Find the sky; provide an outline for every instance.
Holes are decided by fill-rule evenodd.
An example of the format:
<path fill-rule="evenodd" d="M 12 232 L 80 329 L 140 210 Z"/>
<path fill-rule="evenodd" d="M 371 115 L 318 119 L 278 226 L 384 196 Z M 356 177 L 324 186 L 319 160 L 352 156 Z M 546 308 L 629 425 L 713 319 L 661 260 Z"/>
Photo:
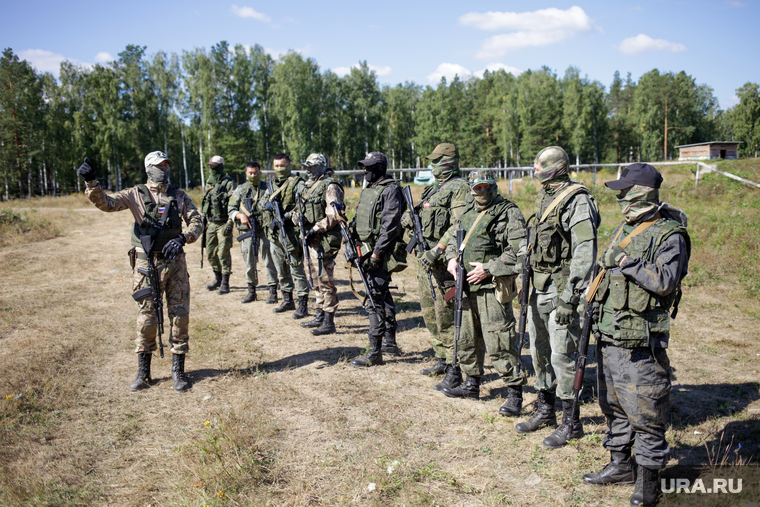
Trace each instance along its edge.
<path fill-rule="evenodd" d="M 262 1 L 258 0 L 206 1 L 201 0 L 116 2 L 79 0 L 75 2 L 0 0 L 0 43 L 39 69 L 57 74 L 62 59 L 85 65 L 111 62 L 129 44 L 146 46 L 149 55 L 161 50 L 169 53 L 211 46 L 224 39 L 232 45 L 260 45 L 276 57 L 291 49 L 315 60 L 321 67 L 342 75 L 363 60 L 376 72 L 380 83 L 394 85 L 408 81 L 435 86 L 442 77 L 481 75 L 483 71 L 501 68 L 514 74 L 546 66 L 562 76 L 570 65 L 580 69 L 581 75 L 609 86 L 617 69 L 624 80 L 629 71 L 634 81 L 650 70 L 685 72 L 710 87 L 724 110 L 738 102 L 735 90 L 747 82 L 760 82 L 760 41 L 756 27 L 760 14 L 760 0 L 709 0 L 699 1 L 631 0 L 627 2 L 593 1 L 439 1 L 387 0 L 373 2 L 332 0 L 314 1 Z"/>

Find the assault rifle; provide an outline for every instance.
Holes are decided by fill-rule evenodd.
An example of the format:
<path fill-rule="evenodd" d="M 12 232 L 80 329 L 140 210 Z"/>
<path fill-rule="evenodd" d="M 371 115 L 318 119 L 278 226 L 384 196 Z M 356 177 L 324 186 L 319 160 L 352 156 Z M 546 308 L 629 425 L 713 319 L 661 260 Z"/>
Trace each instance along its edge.
<path fill-rule="evenodd" d="M 141 235 L 140 240 L 142 247 L 145 252 L 149 269 L 138 268 L 138 272 L 148 278 L 150 286 L 142 289 L 136 292 L 132 295 L 133 299 L 138 302 L 147 297 L 152 295 L 152 304 L 156 320 L 160 357 L 164 358 L 162 336 L 164 329 L 163 305 L 160 282 L 160 276 L 154 262 L 152 254 L 152 248 L 155 241 L 164 225 L 169 213 L 169 206 L 166 205 L 153 235 Z"/>
<path fill-rule="evenodd" d="M 457 251 L 456 282 L 455 287 L 449 289 L 445 295 L 445 299 L 447 303 L 453 298 L 455 301 L 454 312 L 455 334 L 452 366 L 456 367 L 458 360 L 458 343 L 460 336 L 463 311 L 463 293 L 465 273 L 463 257 L 465 232 L 463 229 L 456 229 Z"/>
<path fill-rule="evenodd" d="M 413 224 L 413 235 L 406 248 L 407 253 L 411 253 L 412 250 L 416 248 L 417 254 L 422 255 L 426 250 L 427 244 L 422 232 L 422 225 L 418 214 L 415 210 L 414 203 L 409 186 L 405 186 L 402 190 L 402 194 L 406 202 Z M 428 270 L 427 275 L 433 300 L 437 300 L 435 289 L 432 280 L 432 274 Z"/>
<path fill-rule="evenodd" d="M 586 296 L 587 306 L 584 315 L 584 323 L 580 335 L 574 382 L 573 386 L 574 394 L 572 412 L 574 415 L 579 398 L 580 393 L 583 383 L 587 359 L 588 348 L 595 314 L 594 307 L 594 298 L 596 291 L 591 292 L 590 285 Z M 595 262 L 590 280 L 595 280 L 599 270 L 599 264 Z"/>
<path fill-rule="evenodd" d="M 517 334 L 517 354 L 518 360 L 516 368 L 517 375 L 520 375 L 521 363 L 521 354 L 525 338 L 530 297 L 529 293 L 530 289 L 530 280 L 532 276 L 532 269 L 530 263 L 531 254 L 530 241 L 531 228 L 527 227 L 527 237 L 528 247 L 526 251 L 522 273 L 522 279 L 520 297 L 520 313 Z"/>
<path fill-rule="evenodd" d="M 278 228 L 280 233 L 281 238 L 287 259 L 288 264 L 292 264 L 292 262 L 289 250 L 289 243 L 288 241 L 280 203 L 277 199 L 270 200 L 274 207 L 274 211 L 275 219 L 272 224 L 272 229 Z M 267 184 L 270 195 L 274 194 L 273 188 L 271 182 L 268 181 Z"/>
<path fill-rule="evenodd" d="M 313 290 L 314 284 L 312 274 L 310 256 L 307 243 L 306 242 L 306 232 L 304 224 L 305 219 L 300 192 L 296 193 L 296 200 L 298 204 L 298 209 L 300 217 L 299 224 L 301 236 L 302 247 L 307 266 L 309 277 L 309 286 L 311 290 Z"/>
<path fill-rule="evenodd" d="M 345 246 L 344 254 L 347 262 L 353 264 L 356 268 L 364 285 L 367 297 L 372 305 L 373 309 L 378 310 L 370 291 L 369 284 L 366 275 L 362 269 L 360 260 L 361 256 L 360 248 L 356 246 L 351 236 L 347 223 L 347 219 L 343 212 L 346 206 L 341 207 L 335 202 L 331 202 L 339 218 L 342 238 Z"/>
<path fill-rule="evenodd" d="M 243 203 L 244 207 L 243 212 L 244 215 L 248 216 L 250 225 L 249 231 L 242 234 L 235 239 L 240 243 L 246 239 L 251 238 L 252 242 L 253 262 L 254 270 L 258 260 L 258 226 L 253 214 L 253 209 L 254 207 L 252 198 L 244 198 Z"/>
<path fill-rule="evenodd" d="M 205 214 L 201 216 L 203 216 L 202 223 L 203 225 L 201 243 L 201 266 L 200 264 L 201 269 L 203 268 L 204 250 L 206 247 L 206 236 L 207 222 L 207 218 Z"/>

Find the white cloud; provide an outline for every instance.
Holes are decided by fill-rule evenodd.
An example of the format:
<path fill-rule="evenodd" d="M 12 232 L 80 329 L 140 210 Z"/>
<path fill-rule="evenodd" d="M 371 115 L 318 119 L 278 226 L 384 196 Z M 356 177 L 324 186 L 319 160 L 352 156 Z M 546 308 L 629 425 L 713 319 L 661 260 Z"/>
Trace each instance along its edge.
<path fill-rule="evenodd" d="M 593 22 L 583 9 L 576 5 L 566 10 L 554 8 L 543 9 L 530 12 L 489 12 L 483 13 L 471 12 L 460 17 L 459 22 L 463 25 L 487 31 L 505 30 L 512 32 L 494 36 L 485 40 L 476 55 L 477 58 L 484 59 L 498 58 L 509 52 L 526 47 L 544 46 L 558 43 L 578 33 L 593 31 L 601 31 Z"/>
<path fill-rule="evenodd" d="M 389 76 L 392 72 L 392 68 L 389 66 L 379 66 L 368 64 L 368 68 L 372 71 L 374 71 L 378 77 L 384 77 Z M 332 69 L 332 72 L 341 77 L 349 74 L 352 68 L 358 68 L 361 66 L 359 64 L 355 64 L 349 67 L 337 67 Z"/>
<path fill-rule="evenodd" d="M 426 78 L 432 83 L 440 82 L 441 78 L 445 77 L 448 83 L 457 75 L 462 79 L 465 79 L 471 75 L 470 71 L 464 67 L 458 64 L 442 63 L 430 74 Z"/>
<path fill-rule="evenodd" d="M 268 48 L 264 47 L 264 51 L 268 54 L 274 59 L 278 59 L 286 54 L 290 51 L 293 51 L 302 55 L 303 56 L 307 56 L 310 51 L 311 51 L 312 47 L 311 45 L 307 45 L 303 48 L 280 49 Z"/>
<path fill-rule="evenodd" d="M 624 39 L 616 48 L 625 55 L 635 55 L 643 52 L 662 51 L 675 52 L 673 53 L 685 52 L 687 49 L 685 45 L 671 42 L 663 39 L 654 39 L 644 34 L 640 34 L 636 36 Z"/>
<path fill-rule="evenodd" d="M 522 72 L 521 70 L 501 63 L 489 63 L 485 68 L 479 71 L 474 72 L 473 75 L 479 78 L 483 77 L 486 70 L 490 72 L 494 72 L 500 70 L 504 70 L 505 72 L 513 74 L 515 77 L 521 74 Z"/>
<path fill-rule="evenodd" d="M 94 60 L 97 63 L 107 63 L 111 62 L 115 60 L 115 58 L 107 52 L 99 52 L 99 53 L 95 55 Z"/>
<path fill-rule="evenodd" d="M 241 7 L 233 4 L 231 7 L 231 12 L 239 17 L 245 18 L 249 18 L 266 23 L 270 23 L 271 19 L 268 15 L 259 12 L 250 7 L 245 6 Z"/>
<path fill-rule="evenodd" d="M 67 58 L 60 54 L 54 53 L 50 51 L 38 49 L 26 49 L 18 52 L 19 58 L 28 62 L 40 72 L 49 72 L 58 77 L 60 70 L 60 64 L 67 60 L 76 65 L 82 66 L 86 68 L 91 68 L 93 64 L 84 63 L 72 58 Z"/>

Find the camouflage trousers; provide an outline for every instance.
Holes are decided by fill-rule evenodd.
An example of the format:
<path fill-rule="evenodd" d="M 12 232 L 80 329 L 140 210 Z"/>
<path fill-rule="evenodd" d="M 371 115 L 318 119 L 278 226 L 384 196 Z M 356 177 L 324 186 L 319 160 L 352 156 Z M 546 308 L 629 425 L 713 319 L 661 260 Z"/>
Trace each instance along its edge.
<path fill-rule="evenodd" d="M 232 235 L 225 237 L 223 231 L 227 222 L 218 223 L 212 222 L 208 222 L 206 233 L 206 249 L 207 259 L 213 271 L 228 274 L 232 274 L 231 249 L 233 240 Z"/>
<path fill-rule="evenodd" d="M 453 276 L 447 270 L 442 262 L 438 262 L 433 265 L 432 278 L 436 293 L 436 300 L 433 300 L 426 270 L 421 264 L 418 269 L 419 294 L 422 314 L 425 324 L 431 335 L 431 342 L 435 357 L 443 359 L 451 365 L 453 357 L 454 323 L 454 309 L 453 304 L 446 304 L 444 296 L 446 291 L 455 284 Z"/>
<path fill-rule="evenodd" d="M 601 339 L 599 346 L 597 375 L 600 407 L 607 420 L 608 430 L 603 440 L 604 447 L 610 451 L 634 451 L 638 464 L 653 467 L 664 467 L 669 458 L 670 450 L 665 436 L 671 386 L 669 361 L 666 349 L 660 348 L 652 349 L 648 347 L 641 347 L 628 349 L 615 346 Z"/>
<path fill-rule="evenodd" d="M 503 304 L 496 300 L 495 289 L 480 288 L 476 293 L 467 293 L 463 299 L 463 314 L 460 338 L 457 345 L 459 366 L 468 376 L 482 376 L 484 372 L 484 359 L 486 354 L 494 367 L 508 386 L 519 386 L 526 383 L 525 369 L 521 369 L 521 374 L 517 374 L 518 361 L 516 325 L 511 303 Z"/>
<path fill-rule="evenodd" d="M 165 298 L 165 328 L 169 326 L 168 340 L 171 346 L 171 352 L 175 354 L 186 354 L 188 350 L 188 336 L 190 293 L 189 277 L 184 252 L 173 260 L 168 260 L 159 254 L 155 254 L 154 263 L 159 274 L 162 294 Z M 148 296 L 137 303 L 139 310 L 137 321 L 136 352 L 152 352 L 156 350 L 157 324 L 153 306 L 152 297 Z M 133 293 L 150 286 L 149 278 L 139 272 L 138 267 L 148 271 L 148 261 L 137 257 L 133 274 Z"/>
<path fill-rule="evenodd" d="M 313 281 L 313 288 L 316 295 L 316 302 L 315 309 L 321 309 L 328 313 L 335 313 L 338 305 L 337 289 L 334 282 L 335 257 L 337 252 L 331 252 L 331 255 L 324 254 L 318 249 L 309 246 L 309 250 L 311 265 L 311 278 Z"/>
<path fill-rule="evenodd" d="M 288 262 L 284 248 L 279 237 L 270 241 L 270 249 L 275 266 L 281 291 L 291 293 L 295 291 L 297 297 L 309 296 L 309 288 L 303 262 L 303 254 L 299 255 L 291 251 L 291 256 L 292 264 Z"/>
<path fill-rule="evenodd" d="M 545 291 L 536 291 L 531 295 L 528 313 L 528 326 L 532 359 L 537 378 L 535 386 L 537 390 L 550 391 L 556 388 L 556 397 L 567 401 L 573 398 L 573 387 L 575 371 L 575 358 L 580 334 L 579 325 L 579 316 L 576 312 L 569 326 L 562 326 L 556 323 L 555 319 L 557 302 L 558 298 L 555 285 L 552 280 Z"/>
<path fill-rule="evenodd" d="M 277 274 L 274 259 L 271 253 L 271 245 L 269 240 L 262 236 L 259 239 L 258 262 L 264 264 L 266 271 L 267 286 L 277 286 Z M 241 250 L 245 265 L 245 278 L 247 284 L 258 285 L 258 273 L 254 261 L 252 244 L 252 238 L 249 237 L 240 242 Z"/>

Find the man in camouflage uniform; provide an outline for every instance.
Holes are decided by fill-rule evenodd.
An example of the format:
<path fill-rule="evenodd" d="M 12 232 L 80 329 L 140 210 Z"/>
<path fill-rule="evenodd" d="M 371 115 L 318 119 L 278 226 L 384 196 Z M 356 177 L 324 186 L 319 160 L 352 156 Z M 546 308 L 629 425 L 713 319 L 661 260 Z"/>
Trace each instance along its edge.
<path fill-rule="evenodd" d="M 461 335 L 458 344 L 458 362 L 468 379 L 460 386 L 442 388 L 442 392 L 449 397 L 479 398 L 480 381 L 484 371 L 484 359 L 486 353 L 495 369 L 507 384 L 508 398 L 500 412 L 506 415 L 518 415 L 522 406 L 522 387 L 526 380 L 524 370 L 518 368 L 520 358 L 517 347 L 516 323 L 512 309 L 511 300 L 516 293 L 515 278 L 519 272 L 517 252 L 526 235 L 524 217 L 515 204 L 499 195 L 496 183 L 492 175 L 484 170 L 470 173 L 469 182 L 474 201 L 467 205 L 459 222 L 451 230 L 463 229 L 467 232 L 462 246 L 464 271 L 466 277 L 463 294 L 463 313 Z M 452 231 L 446 252 L 448 272 L 456 275 L 458 250 L 456 235 Z"/>
<path fill-rule="evenodd" d="M 418 271 L 419 291 L 422 314 L 425 324 L 431 335 L 432 346 L 437 360 L 433 366 L 419 371 L 424 375 L 436 375 L 446 373 L 444 380 L 436 385 L 434 389 L 441 390 L 445 387 L 454 388 L 462 383 L 461 369 L 453 366 L 454 310 L 452 305 L 445 303 L 444 293 L 454 285 L 454 278 L 447 270 L 442 258 L 450 238 L 446 233 L 450 226 L 460 219 L 466 205 L 473 201 L 469 184 L 461 175 L 459 168 L 459 155 L 457 147 L 450 143 L 442 143 L 435 147 L 432 153 L 426 157 L 432 161 L 432 172 L 436 179 L 435 183 L 425 188 L 416 206 L 426 242 L 426 251 L 419 258 L 421 267 Z M 433 301 L 427 272 L 430 272 L 435 282 L 437 297 Z M 404 226 L 409 229 L 414 228 L 408 210 L 403 217 Z"/>
<path fill-rule="evenodd" d="M 554 448 L 563 446 L 571 439 L 580 438 L 584 433 L 579 417 L 579 406 L 572 414 L 575 361 L 579 337 L 579 301 L 596 256 L 596 233 L 600 221 L 596 202 L 586 187 L 569 179 L 569 159 L 563 148 L 552 146 L 539 151 L 534 161 L 535 177 L 541 181 L 542 187 L 535 200 L 534 213 L 527 223 L 531 230 L 527 246 L 531 251 L 532 282 L 534 290 L 529 299 L 528 323 L 532 358 L 537 378 L 535 387 L 538 392 L 535 412 L 531 420 L 516 424 L 516 430 L 521 433 L 532 432 L 544 426 L 556 426 L 555 397 L 560 397 L 563 411 L 562 424 L 542 442 L 545 447 Z"/>
<path fill-rule="evenodd" d="M 305 239 L 310 257 L 311 276 L 316 294 L 316 317 L 310 321 L 300 324 L 306 328 L 312 328 L 311 333 L 316 336 L 335 333 L 334 315 L 338 305 L 337 289 L 334 282 L 335 259 L 341 245 L 341 239 L 339 220 L 333 204 L 337 205 L 339 209 L 343 209 L 344 190 L 341 184 L 331 176 L 331 172 L 327 166 L 326 158 L 321 153 L 312 153 L 302 165 L 307 170 L 309 177 L 305 184 L 305 190 L 299 196 L 304 214 Z M 300 215 L 295 218 L 296 224 L 301 219 Z"/>
<path fill-rule="evenodd" d="M 246 182 L 236 188 L 229 202 L 228 211 L 228 216 L 235 221 L 241 236 L 245 236 L 255 224 L 258 244 L 254 245 L 252 236 L 245 237 L 240 243 L 241 249 L 246 267 L 246 281 L 248 285 L 248 293 L 240 303 L 249 303 L 257 300 L 255 289 L 258 283 L 258 276 L 254 256 L 254 247 L 258 247 L 258 255 L 265 265 L 270 296 L 276 303 L 277 299 L 277 274 L 273 258 L 270 252 L 270 243 L 263 231 L 264 227 L 263 222 L 264 207 L 268 196 L 267 186 L 261 180 L 260 166 L 258 162 L 252 161 L 246 165 Z M 251 210 L 246 205 L 250 204 Z"/>
<path fill-rule="evenodd" d="M 401 219 L 406 207 L 400 187 L 393 178 L 387 175 L 387 158 L 380 152 L 370 152 L 365 159 L 358 162 L 359 167 L 363 168 L 367 185 L 362 191 L 351 228 L 360 245 L 364 271 L 367 275 L 370 293 L 376 305 L 375 310 L 369 302 L 364 306 L 369 315 L 369 346 L 365 355 L 355 359 L 351 364 L 356 367 L 369 367 L 383 363 L 382 352 L 382 343 L 396 344 L 396 331 L 395 304 L 389 290 L 392 273 L 402 271 L 406 266 L 406 253 L 403 247 Z"/>
<path fill-rule="evenodd" d="M 228 203 L 235 185 L 233 180 L 224 171 L 224 159 L 219 156 L 214 156 L 209 160 L 210 175 L 206 182 L 208 187 L 202 201 L 201 211 L 205 214 L 207 220 L 206 243 L 207 259 L 213 270 L 216 279 L 205 287 L 210 291 L 218 289 L 220 295 L 229 293 L 229 278 L 231 274 L 231 254 L 233 221 L 228 214 Z"/>
<path fill-rule="evenodd" d="M 296 206 L 296 195 L 304 190 L 305 182 L 304 178 L 298 175 L 292 175 L 290 166 L 291 162 L 287 154 L 281 153 L 274 156 L 275 183 L 272 188 L 273 193 L 267 197 L 265 220 L 271 225 L 265 229 L 268 236 L 281 290 L 283 294 L 283 303 L 272 310 L 277 313 L 295 310 L 292 316 L 295 320 L 308 316 L 308 299 L 309 289 L 304 268 L 303 252 L 300 246 L 298 227 L 293 223 L 293 217 Z M 274 214 L 274 200 L 279 201 L 287 239 L 287 247 L 283 241 Z M 293 298 L 294 287 L 298 298 L 298 305 L 297 309 Z M 291 259 L 289 264 L 287 252 Z"/>
<path fill-rule="evenodd" d="M 598 325 L 598 383 L 599 403 L 607 421 L 608 429 L 602 444 L 611 452 L 611 461 L 599 472 L 584 475 L 584 482 L 591 484 L 637 484 L 630 505 L 655 505 L 660 492 L 658 471 L 666 465 L 670 452 L 665 436 L 671 386 L 670 367 L 667 352 L 671 316 L 675 317 L 681 294 L 681 280 L 686 276 L 690 254 L 690 244 L 685 213 L 658 199 L 663 176 L 649 164 L 637 163 L 625 168 L 619 180 L 607 182 L 606 186 L 619 192 L 617 198 L 625 219 L 612 233 L 612 241 L 602 254 L 601 263 L 604 270 L 599 276 L 600 283 L 594 295 Z M 636 456 L 637 472 L 633 469 L 632 449 Z"/>
<path fill-rule="evenodd" d="M 138 371 L 135 380 L 130 386 L 131 392 L 148 388 L 151 381 L 150 367 L 152 354 L 156 349 L 157 324 L 150 291 L 150 279 L 140 271 L 148 272 L 148 254 L 152 257 L 161 282 L 161 290 L 165 295 L 171 329 L 169 340 L 173 356 L 172 373 L 174 389 L 181 392 L 191 387 L 184 371 L 184 360 L 188 350 L 188 337 L 190 294 L 189 281 L 183 246 L 195 242 L 202 232 L 202 218 L 191 198 L 181 190 L 174 187 L 169 183 L 170 166 L 172 162 L 164 152 L 158 151 L 147 154 L 144 162 L 148 178 L 147 184 L 143 184 L 109 195 L 105 193 L 97 180 L 97 172 L 87 158 L 77 172 L 86 182 L 86 195 L 101 211 L 114 212 L 128 209 L 132 212 L 135 222 L 132 232 L 130 258 L 133 264 L 133 278 L 132 289 L 138 304 L 136 351 L 138 355 Z M 152 236 L 152 247 L 150 252 L 144 252 L 140 236 Z"/>

